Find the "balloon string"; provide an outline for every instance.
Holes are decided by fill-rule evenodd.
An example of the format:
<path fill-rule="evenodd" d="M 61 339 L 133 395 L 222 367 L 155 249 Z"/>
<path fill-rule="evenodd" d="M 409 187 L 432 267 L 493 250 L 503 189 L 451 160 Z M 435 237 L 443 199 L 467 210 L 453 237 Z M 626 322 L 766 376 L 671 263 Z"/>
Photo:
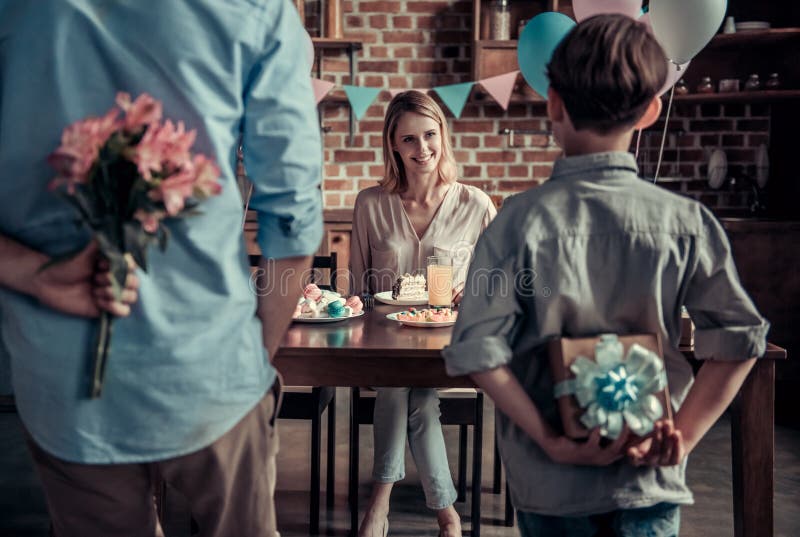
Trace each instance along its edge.
<path fill-rule="evenodd" d="M 249 186 L 245 201 L 243 217 L 242 222 L 242 228 L 244 229 L 250 202 L 253 191 L 253 183 L 249 181 Z"/>
<path fill-rule="evenodd" d="M 654 185 L 657 181 L 659 173 L 663 155 L 664 148 L 669 122 L 671 107 L 673 99 L 674 91 L 674 84 L 671 89 L 666 113 L 664 127 L 659 152 L 658 159 L 653 181 Z"/>

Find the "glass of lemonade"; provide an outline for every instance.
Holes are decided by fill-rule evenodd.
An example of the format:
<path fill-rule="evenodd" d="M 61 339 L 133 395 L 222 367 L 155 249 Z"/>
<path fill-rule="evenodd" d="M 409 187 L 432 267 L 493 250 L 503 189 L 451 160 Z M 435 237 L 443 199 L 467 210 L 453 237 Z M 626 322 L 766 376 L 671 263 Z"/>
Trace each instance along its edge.
<path fill-rule="evenodd" d="M 452 307 L 453 271 L 453 258 L 449 256 L 429 256 L 427 259 L 427 273 L 428 301 L 430 307 Z"/>

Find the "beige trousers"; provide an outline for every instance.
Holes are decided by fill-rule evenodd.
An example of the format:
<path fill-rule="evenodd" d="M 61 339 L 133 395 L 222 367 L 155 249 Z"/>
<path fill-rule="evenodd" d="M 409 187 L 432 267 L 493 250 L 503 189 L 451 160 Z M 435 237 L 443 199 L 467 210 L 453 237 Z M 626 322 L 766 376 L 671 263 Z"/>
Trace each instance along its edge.
<path fill-rule="evenodd" d="M 194 518 L 199 525 L 201 537 L 279 537 L 276 525 L 274 495 L 276 474 L 275 459 L 279 446 L 276 422 L 280 401 L 280 383 L 276 380 L 275 387 L 232 429 L 211 445 L 191 454 L 152 463 L 97 465 L 66 462 L 46 453 L 28 436 L 28 443 L 43 486 L 50 515 L 54 537 L 164 537 L 157 517 L 153 498 L 154 486 L 159 477 L 187 498 Z"/>

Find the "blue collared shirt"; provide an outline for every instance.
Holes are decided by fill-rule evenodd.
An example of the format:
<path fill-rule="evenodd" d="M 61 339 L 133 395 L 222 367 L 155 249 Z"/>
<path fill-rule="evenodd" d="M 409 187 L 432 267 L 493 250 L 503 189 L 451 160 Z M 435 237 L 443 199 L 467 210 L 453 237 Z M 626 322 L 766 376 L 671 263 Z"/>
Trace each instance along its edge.
<path fill-rule="evenodd" d="M 243 203 L 234 178 L 236 141 L 242 133 L 245 163 L 255 187 L 250 207 L 259 213 L 259 244 L 265 257 L 280 258 L 314 253 L 322 236 L 320 138 L 310 81 L 304 30 L 290 0 L 171 0 L 167 1 L 5 0 L 0 5 L 0 233 L 52 256 L 84 245 L 89 235 L 76 227 L 74 210 L 46 189 L 54 174 L 44 159 L 58 146 L 63 127 L 91 115 L 102 115 L 113 105 L 116 92 L 147 93 L 163 102 L 165 118 L 182 121 L 198 135 L 193 151 L 215 157 L 222 171 L 223 194 L 200 205 L 202 215 L 169 222 L 170 240 L 166 252 L 151 248 L 147 274 L 140 271 L 140 298 L 130 317 L 116 320 L 102 398 L 88 400 L 89 357 L 95 330 L 94 322 L 56 313 L 24 295 L 0 289 L 1 340 L 10 356 L 14 391 L 22 420 L 40 447 L 62 459 L 88 463 L 152 461 L 180 455 L 208 445 L 227 431 L 260 400 L 274 381 L 275 373 L 264 350 L 242 232 Z"/>
<path fill-rule="evenodd" d="M 451 344 L 443 352 L 449 374 L 463 375 L 507 365 L 548 422 L 558 431 L 560 426 L 545 344 L 554 337 L 591 336 L 602 333 L 660 333 L 673 409 L 679 409 L 693 381 L 692 368 L 679 350 L 681 305 L 686 306 L 696 326 L 695 353 L 698 358 L 743 360 L 764 354 L 769 323 L 762 318 L 740 284 L 724 230 L 708 209 L 695 201 L 664 190 L 638 178 L 635 160 L 631 154 L 612 152 L 558 159 L 546 184 L 509 199 L 476 246 Z M 602 467 L 560 465 L 551 461 L 538 445 L 503 414 L 498 414 L 498 447 L 506 467 L 513 503 L 519 510 L 548 515 L 579 516 L 649 506 L 662 502 L 681 504 L 693 502 L 684 478 L 685 466 L 635 468 L 625 461 Z"/>

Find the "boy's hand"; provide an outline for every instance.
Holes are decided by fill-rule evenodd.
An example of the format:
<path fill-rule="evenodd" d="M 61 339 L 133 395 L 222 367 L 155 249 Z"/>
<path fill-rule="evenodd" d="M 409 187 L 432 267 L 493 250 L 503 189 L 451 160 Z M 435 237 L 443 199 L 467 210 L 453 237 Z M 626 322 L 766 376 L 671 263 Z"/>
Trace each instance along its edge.
<path fill-rule="evenodd" d="M 601 435 L 598 427 L 592 430 L 587 441 L 579 442 L 564 436 L 552 437 L 543 448 L 550 458 L 555 462 L 562 464 L 590 466 L 607 466 L 621 459 L 625 454 L 625 448 L 629 435 L 627 426 L 617 439 L 605 447 L 600 446 Z"/>
<path fill-rule="evenodd" d="M 686 455 L 686 449 L 681 432 L 676 429 L 672 420 L 663 420 L 655 423 L 653 434 L 628 448 L 627 455 L 630 462 L 636 466 L 671 466 L 679 464 Z"/>

